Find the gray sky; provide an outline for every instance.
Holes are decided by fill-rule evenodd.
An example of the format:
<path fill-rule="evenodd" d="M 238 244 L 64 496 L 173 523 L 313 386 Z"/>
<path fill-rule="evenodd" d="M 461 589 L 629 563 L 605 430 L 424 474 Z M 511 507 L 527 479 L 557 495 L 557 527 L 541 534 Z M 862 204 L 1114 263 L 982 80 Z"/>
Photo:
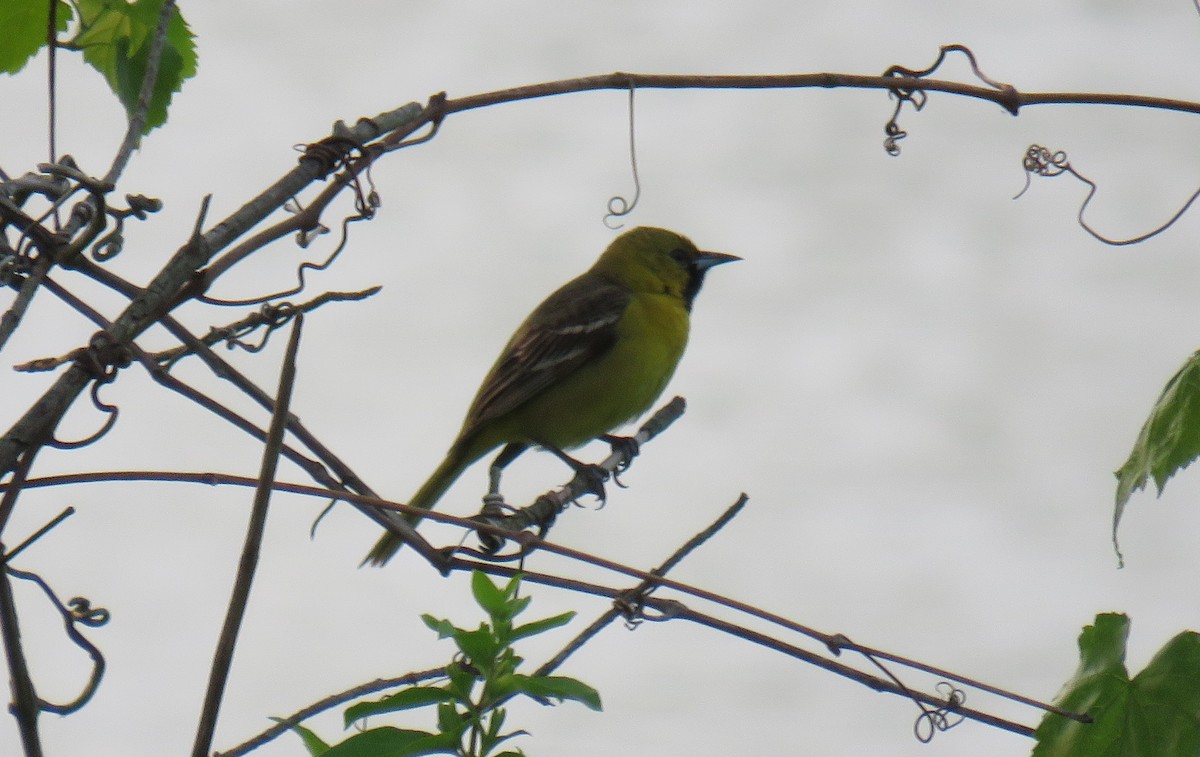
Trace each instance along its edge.
<path fill-rule="evenodd" d="M 994 105 L 933 94 L 923 112 L 904 114 L 903 156 L 888 158 L 879 144 L 892 103 L 880 91 L 638 92 L 637 113 L 642 200 L 628 223 L 668 226 L 747 261 L 714 271 L 696 305 L 691 347 L 669 391 L 689 398 L 686 418 L 648 449 L 603 510 L 572 510 L 552 538 L 633 566 L 652 567 L 747 491 L 746 513 L 677 570 L 676 577 L 826 630 L 1047 700 L 1074 670 L 1077 631 L 1102 610 L 1131 614 L 1130 669 L 1137 670 L 1174 632 L 1200 624 L 1178 587 L 1196 584 L 1196 473 L 1183 472 L 1161 500 L 1138 494 L 1120 533 L 1129 566 L 1118 572 L 1108 539 L 1115 469 L 1124 459 L 1157 392 L 1197 344 L 1195 217 L 1140 247 L 1115 249 L 1095 243 L 1073 221 L 1085 189 L 1066 180 L 1037 182 L 1020 200 L 1022 153 L 1033 142 L 1068 151 L 1075 165 L 1102 186 L 1088 217 L 1108 235 L 1132 237 L 1164 221 L 1192 192 L 1200 175 L 1194 117 L 1114 108 L 1040 106 L 1013 118 Z M 134 227 L 114 270 L 143 282 L 186 237 L 203 194 L 214 193 L 210 219 L 221 219 L 294 163 L 292 145 L 321 138 L 335 119 L 356 120 L 444 90 L 453 96 L 612 70 L 664 73 L 879 73 L 894 63 L 921 69 L 949 42 L 972 46 L 988 75 L 1026 90 L 1126 92 L 1199 99 L 1200 21 L 1191 2 L 856 2 L 364 3 L 184 3 L 200 48 L 200 74 L 178 95 L 167 127 L 149 137 L 118 190 L 163 198 L 159 217 Z M 384 285 L 369 303 L 329 306 L 308 319 L 293 410 L 377 490 L 403 501 L 439 461 L 479 380 L 513 327 L 551 289 L 586 268 L 613 235 L 600 222 L 610 195 L 631 195 L 624 93 L 603 91 L 500 106 L 453 116 L 432 143 L 385 158 L 372 173 L 384 203 L 376 220 L 358 225 L 336 269 L 310 278 L 312 292 Z M 27 534 L 68 503 L 80 512 L 20 560 L 67 597 L 82 594 L 114 612 L 109 626 L 90 632 L 111 666 L 96 699 L 76 716 L 42 719 L 49 754 L 178 754 L 188 749 L 250 502 L 249 492 L 194 487 L 108 485 L 25 494 L 10 533 Z M 915 707 L 704 629 L 668 623 L 609 629 L 563 670 L 600 688 L 607 712 L 515 705 L 509 722 L 535 734 L 519 744 L 531 755 L 674 754 L 1021 755 L 1033 742 L 969 722 L 923 747 L 910 736 Z M 356 569 L 376 529 L 348 507 L 333 513 L 310 542 L 306 531 L 322 503 L 280 496 L 273 502 L 265 548 L 215 745 L 226 749 L 330 691 L 443 662 L 450 651 L 417 620 L 420 611 L 475 623 L 464 576 L 440 579 L 407 553 L 380 572 Z M 104 392 L 123 409 L 118 430 L 87 451 L 43 453 L 36 473 L 134 468 L 255 473 L 258 445 L 154 386 L 136 367 Z M 103 174 L 122 133 L 121 111 L 91 72 L 63 61 L 59 144 L 91 172 Z M 43 296 L 5 356 L 3 424 L 19 415 L 51 378 L 8 373 L 7 364 L 64 352 L 84 342 L 93 329 Z M 45 159 L 41 71 L 1 80 L 0 143 L 0 165 L 15 174 Z M 22 619 L 41 694 L 52 700 L 73 697 L 86 671 L 32 591 L 22 589 Z M 235 298 L 290 285 L 297 262 L 321 255 L 282 243 L 260 253 L 214 293 Z M 534 587 L 533 616 L 577 608 L 581 618 L 558 636 L 522 650 L 534 664 L 605 608 L 603 603 Z M 528 455 L 505 478 L 510 501 L 535 494 L 563 477 L 550 456 Z M 445 511 L 470 514 L 486 477 L 478 465 L 442 500 Z M 264 355 L 232 357 L 264 386 L 275 386 L 281 338 Z M 198 332 L 245 314 L 189 307 L 183 314 Z M 618 580 L 538 555 L 530 567 L 623 584 Z M 1035 724 L 1037 713 L 974 695 L 967 703 Z M 85 436 L 99 421 L 81 402 L 61 436 Z M 262 755 L 299 754 L 295 738 L 279 740 Z M 12 719 L 1 718 L 0 744 L 17 744 Z M 315 721 L 329 740 L 340 738 L 337 717 Z M 229 395 L 186 363 L 180 374 Z M 961 60 L 946 75 L 969 75 Z"/>

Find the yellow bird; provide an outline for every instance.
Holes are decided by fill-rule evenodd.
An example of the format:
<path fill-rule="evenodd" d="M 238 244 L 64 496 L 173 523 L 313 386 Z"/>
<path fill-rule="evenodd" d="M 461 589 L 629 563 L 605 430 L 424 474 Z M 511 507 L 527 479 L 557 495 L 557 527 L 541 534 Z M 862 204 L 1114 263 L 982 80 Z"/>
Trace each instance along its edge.
<path fill-rule="evenodd" d="M 598 438 L 608 438 L 608 433 L 643 414 L 661 394 L 675 370 L 688 340 L 690 310 L 709 267 L 741 259 L 729 254 L 701 251 L 683 235 L 660 228 L 638 227 L 617 237 L 589 270 L 548 296 L 516 330 L 482 383 L 466 415 L 461 431 L 440 465 L 407 504 L 429 510 L 468 466 L 502 444 L 506 445 L 491 465 L 489 493 L 498 494 L 501 470 L 531 445 L 541 446 L 576 467 L 580 466 L 563 452 Z M 376 544 L 363 562 L 382 566 L 396 553 L 404 541 L 388 531 Z M 405 515 L 412 525 L 420 521 L 420 515 Z"/>

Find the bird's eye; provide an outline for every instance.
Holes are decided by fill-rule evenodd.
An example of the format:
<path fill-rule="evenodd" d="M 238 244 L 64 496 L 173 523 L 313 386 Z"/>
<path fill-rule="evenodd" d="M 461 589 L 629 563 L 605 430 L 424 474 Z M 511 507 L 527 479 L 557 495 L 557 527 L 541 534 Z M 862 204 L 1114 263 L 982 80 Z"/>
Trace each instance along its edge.
<path fill-rule="evenodd" d="M 674 248 L 669 254 L 670 257 L 681 265 L 686 265 L 689 261 L 690 257 L 686 249 L 680 248 Z"/>

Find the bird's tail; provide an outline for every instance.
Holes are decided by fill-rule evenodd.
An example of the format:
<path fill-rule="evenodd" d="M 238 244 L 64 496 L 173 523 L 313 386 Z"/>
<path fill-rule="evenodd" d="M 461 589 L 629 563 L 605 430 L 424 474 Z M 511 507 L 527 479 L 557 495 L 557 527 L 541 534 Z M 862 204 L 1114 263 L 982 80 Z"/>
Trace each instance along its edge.
<path fill-rule="evenodd" d="M 427 510 L 432 509 L 445 492 L 473 460 L 467 459 L 456 449 L 452 450 L 426 482 L 408 502 L 410 506 Z M 398 535 L 388 531 L 377 542 L 363 561 L 362 565 L 382 566 L 400 549 L 404 542 Z M 411 525 L 416 525 L 423 516 L 419 514 L 405 514 L 401 516 Z"/>

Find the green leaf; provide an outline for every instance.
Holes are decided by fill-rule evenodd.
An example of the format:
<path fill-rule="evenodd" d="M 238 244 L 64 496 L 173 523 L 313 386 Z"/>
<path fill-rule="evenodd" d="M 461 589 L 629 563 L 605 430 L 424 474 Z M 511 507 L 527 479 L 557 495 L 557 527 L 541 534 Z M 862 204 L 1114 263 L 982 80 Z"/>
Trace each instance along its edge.
<path fill-rule="evenodd" d="M 311 730 L 301 725 L 287 722 L 283 719 L 274 717 L 270 719 L 286 726 L 300 737 L 309 753 L 313 757 L 318 757 L 326 754 L 330 747 Z"/>
<path fill-rule="evenodd" d="M 422 614 L 421 617 L 426 626 L 437 633 L 440 639 L 451 638 L 457 635 L 461 630 L 452 624 L 449 620 L 439 619 L 427 614 Z"/>
<path fill-rule="evenodd" d="M 536 635 L 555 628 L 560 627 L 568 623 L 574 618 L 576 613 L 572 611 L 568 611 L 559 615 L 528 623 L 513 629 L 511 636 L 512 641 Z"/>
<path fill-rule="evenodd" d="M 445 754 L 458 755 L 458 740 L 448 740 L 444 735 L 421 731 L 400 729 L 386 726 L 361 732 L 332 747 L 323 757 L 409 757 L 420 755 Z"/>
<path fill-rule="evenodd" d="M 1123 664 L 1130 620 L 1122 614 L 1098 614 L 1094 625 L 1085 627 L 1079 638 L 1081 665 L 1054 702 L 1059 708 L 1090 715 L 1094 722 L 1082 723 L 1048 712 L 1034 734 L 1038 741 L 1032 757 L 1092 757 L 1096 755 L 1119 755 L 1123 757 L 1194 757 L 1200 753 L 1200 636 L 1188 630 L 1173 637 L 1131 681 Z"/>
<path fill-rule="evenodd" d="M 1113 520 L 1113 540 L 1116 547 L 1118 525 L 1128 501 L 1134 492 L 1143 489 L 1149 479 L 1153 478 L 1160 496 L 1168 479 L 1200 456 L 1200 351 L 1192 354 L 1179 371 L 1169 380 L 1142 427 L 1128 459 L 1115 473 L 1118 481 Z"/>
<path fill-rule="evenodd" d="M 3 38 L 0 44 L 0 73 L 14 74 L 21 70 L 38 51 L 47 45 L 48 11 L 49 3 L 27 0 L 0 0 L 0 27 L 3 31 Z M 57 32 L 65 31 L 73 15 L 71 6 L 62 0 L 57 1 Z"/>
<path fill-rule="evenodd" d="M 356 721 L 368 716 L 383 714 L 448 702 L 453 702 L 457 699 L 454 694 L 442 687 L 426 686 L 414 686 L 374 701 L 357 703 L 347 708 L 344 713 L 344 721 L 347 726 Z"/>
<path fill-rule="evenodd" d="M 484 572 L 474 570 L 471 576 L 471 588 L 476 602 L 490 615 L 495 616 L 502 615 L 509 600 L 506 590 L 496 586 Z"/>
<path fill-rule="evenodd" d="M 131 118 L 134 114 L 164 0 L 79 0 L 80 30 L 71 44 L 83 52 L 84 60 L 103 75 Z M 165 123 L 172 95 L 181 88 L 183 81 L 195 75 L 197 59 L 193 35 L 177 8 L 168 25 L 154 88 L 149 102 L 143 135 Z"/>
<path fill-rule="evenodd" d="M 510 621 L 526 609 L 533 597 L 519 597 L 520 581 L 520 574 L 514 575 L 502 588 L 493 584 L 486 574 L 476 570 L 472 575 L 472 590 L 477 603 L 488 613 L 496 627 L 497 636 L 503 644 L 508 642 L 507 634 Z"/>
<path fill-rule="evenodd" d="M 468 719 L 466 714 L 459 711 L 451 703 L 439 704 L 437 710 L 437 722 L 440 731 L 449 737 L 453 737 L 456 743 L 461 740 L 462 735 L 468 727 Z"/>
<path fill-rule="evenodd" d="M 454 639 L 455 643 L 472 664 L 485 673 L 492 668 L 501 648 L 490 629 L 485 625 L 481 625 L 479 629 L 472 631 L 464 631 L 457 633 Z"/>
<path fill-rule="evenodd" d="M 598 711 L 602 710 L 600 696 L 597 690 L 574 678 L 559 676 L 527 676 L 518 674 L 507 677 L 501 686 L 512 693 L 523 693 L 538 700 L 578 701 L 591 709 Z"/>
<path fill-rule="evenodd" d="M 477 680 L 476 674 L 457 661 L 447 664 L 446 671 L 449 682 L 447 689 L 451 692 L 461 701 L 469 700 L 472 691 Z"/>

